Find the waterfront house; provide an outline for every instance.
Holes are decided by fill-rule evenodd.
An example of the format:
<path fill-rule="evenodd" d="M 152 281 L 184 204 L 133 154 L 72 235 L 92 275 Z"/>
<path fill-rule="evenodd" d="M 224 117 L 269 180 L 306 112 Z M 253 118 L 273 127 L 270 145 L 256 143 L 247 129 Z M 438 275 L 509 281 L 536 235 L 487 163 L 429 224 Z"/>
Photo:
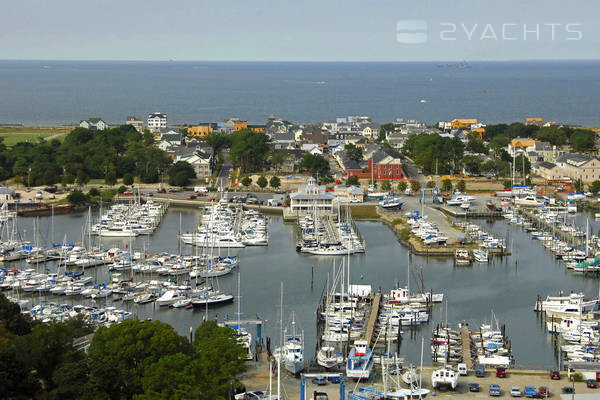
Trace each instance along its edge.
<path fill-rule="evenodd" d="M 12 202 L 15 195 L 15 191 L 12 189 L 2 186 L 0 186 L 0 201 L 4 202 L 8 202 L 10 201 Z"/>
<path fill-rule="evenodd" d="M 333 202 L 334 196 L 331 194 L 326 192 L 325 186 L 316 184 L 316 180 L 312 177 L 310 177 L 307 185 L 300 185 L 297 192 L 290 194 L 290 211 L 295 214 L 298 213 L 311 213 L 316 209 L 320 212 L 333 212 Z"/>
<path fill-rule="evenodd" d="M 167 128 L 167 115 L 159 112 L 154 112 L 156 113 L 149 114 L 147 120 L 147 125 L 149 130 L 153 133 L 158 132 L 162 128 Z"/>
<path fill-rule="evenodd" d="M 368 139 L 375 139 L 378 137 L 379 131 L 379 125 L 371 123 L 367 123 L 360 126 L 362 136 Z"/>
<path fill-rule="evenodd" d="M 127 115 L 125 124 L 133 126 L 139 133 L 143 133 L 144 129 L 144 124 L 142 120 L 134 116 L 128 116 Z"/>
<path fill-rule="evenodd" d="M 108 124 L 107 124 L 100 118 L 89 118 L 86 120 L 81 120 L 79 126 L 82 128 L 93 130 L 103 130 L 108 129 Z"/>
<path fill-rule="evenodd" d="M 363 202 L 365 197 L 363 189 L 359 186 L 352 186 L 336 185 L 334 189 L 333 195 L 337 198 L 348 199 L 355 199 L 359 201 L 359 202 Z"/>
<path fill-rule="evenodd" d="M 584 154 L 567 153 L 560 156 L 556 159 L 556 163 L 562 170 L 563 175 L 572 179 L 575 180 L 581 179 L 584 183 L 590 183 L 596 180 L 600 180 L 600 159 Z"/>

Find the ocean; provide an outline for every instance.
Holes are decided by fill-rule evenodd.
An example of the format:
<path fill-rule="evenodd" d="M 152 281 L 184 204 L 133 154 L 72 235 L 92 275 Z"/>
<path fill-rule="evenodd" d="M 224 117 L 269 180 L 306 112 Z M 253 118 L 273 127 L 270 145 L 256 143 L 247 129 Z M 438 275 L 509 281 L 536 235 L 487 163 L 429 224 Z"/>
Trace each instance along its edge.
<path fill-rule="evenodd" d="M 112 124 L 123 123 L 127 115 L 135 115 L 145 120 L 148 113 L 159 111 L 167 113 L 169 124 L 191 124 L 201 122 L 218 122 L 234 115 L 253 123 L 264 123 L 270 114 L 297 123 L 313 123 L 350 115 L 367 115 L 381 123 L 400 118 L 421 120 L 430 123 L 460 117 L 475 117 L 486 123 L 525 121 L 525 117 L 537 116 L 561 123 L 600 127 L 600 61 L 475 62 L 465 65 L 434 62 L 344 63 L 310 62 L 109 62 L 77 61 L 0 61 L 0 124 L 17 123 L 27 125 L 60 125 L 77 124 L 82 118 L 99 117 Z"/>

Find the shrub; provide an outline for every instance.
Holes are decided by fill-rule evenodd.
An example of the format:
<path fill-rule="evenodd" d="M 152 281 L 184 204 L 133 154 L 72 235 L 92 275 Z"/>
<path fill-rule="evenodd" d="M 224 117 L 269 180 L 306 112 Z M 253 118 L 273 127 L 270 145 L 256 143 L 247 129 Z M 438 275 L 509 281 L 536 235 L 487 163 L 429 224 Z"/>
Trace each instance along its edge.
<path fill-rule="evenodd" d="M 130 186 L 131 185 L 134 183 L 134 178 L 132 174 L 128 173 L 127 173 L 123 175 L 123 181 L 124 185 Z"/>

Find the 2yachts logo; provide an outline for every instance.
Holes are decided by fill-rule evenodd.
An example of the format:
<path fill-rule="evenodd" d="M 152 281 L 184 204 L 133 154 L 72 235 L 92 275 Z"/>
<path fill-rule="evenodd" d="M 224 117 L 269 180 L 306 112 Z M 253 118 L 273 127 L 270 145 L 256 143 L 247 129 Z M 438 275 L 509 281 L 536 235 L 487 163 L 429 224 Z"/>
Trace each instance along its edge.
<path fill-rule="evenodd" d="M 577 41 L 583 38 L 582 23 L 558 23 L 554 22 L 546 23 L 505 23 L 501 24 L 481 23 L 467 23 L 441 22 L 439 26 L 439 38 L 443 41 L 456 41 L 460 40 L 475 41 L 538 41 L 543 40 L 558 41 L 562 40 Z M 428 22 L 421 20 L 403 20 L 397 22 L 397 42 L 411 44 L 428 42 Z"/>

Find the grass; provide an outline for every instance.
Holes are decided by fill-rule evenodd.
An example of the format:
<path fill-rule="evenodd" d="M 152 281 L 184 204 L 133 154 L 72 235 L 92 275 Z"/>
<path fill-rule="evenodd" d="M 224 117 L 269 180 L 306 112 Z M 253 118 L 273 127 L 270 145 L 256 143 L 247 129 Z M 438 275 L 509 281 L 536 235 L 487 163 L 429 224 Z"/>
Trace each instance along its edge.
<path fill-rule="evenodd" d="M 37 143 L 40 138 L 44 139 L 51 136 L 58 135 L 57 139 L 62 141 L 67 133 L 68 133 L 74 128 L 70 127 L 36 127 L 14 126 L 0 126 L 0 135 L 4 140 L 4 145 L 11 146 L 21 142 L 33 142 Z"/>
<path fill-rule="evenodd" d="M 378 219 L 379 217 L 375 205 L 350 205 L 352 217 L 356 219 Z"/>

